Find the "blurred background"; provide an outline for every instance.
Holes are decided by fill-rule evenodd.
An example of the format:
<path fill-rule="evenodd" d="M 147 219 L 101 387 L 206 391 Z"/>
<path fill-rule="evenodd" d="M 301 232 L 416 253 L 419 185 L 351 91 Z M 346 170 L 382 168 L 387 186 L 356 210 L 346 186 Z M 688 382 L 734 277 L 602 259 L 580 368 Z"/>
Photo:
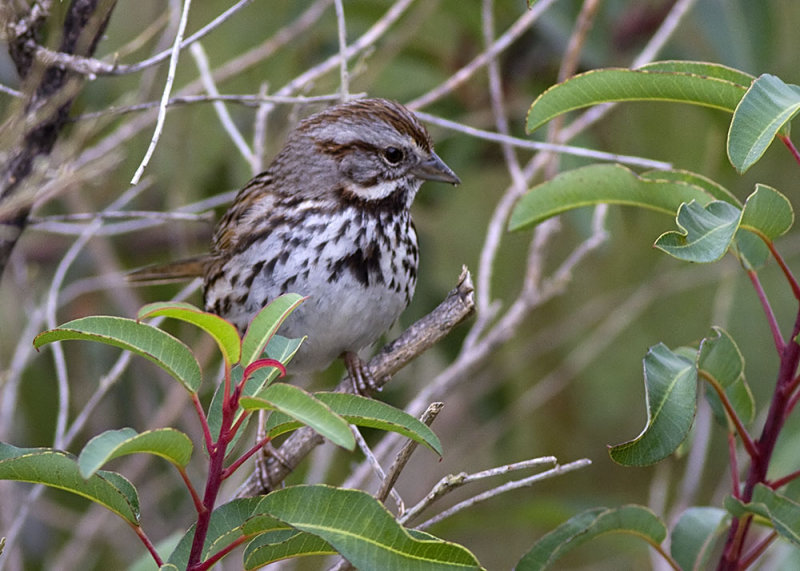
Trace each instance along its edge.
<path fill-rule="evenodd" d="M 769 329 L 748 280 L 732 256 L 710 266 L 677 262 L 650 247 L 660 233 L 675 228 L 669 216 L 613 206 L 604 222 L 608 239 L 590 249 L 563 277 L 553 294 L 525 301 L 525 313 L 509 328 L 499 329 L 522 292 L 533 233 L 502 234 L 491 263 L 481 262 L 489 228 L 505 227 L 497 209 L 513 185 L 507 157 L 498 143 L 428 122 L 438 153 L 462 178 L 460 188 L 428 182 L 415 202 L 414 215 L 422 246 L 417 295 L 390 338 L 433 309 L 455 284 L 463 264 L 474 273 L 480 313 L 396 376 L 379 398 L 404 409 L 424 387 L 454 377 L 438 397 L 446 406 L 433 426 L 446 450 L 441 462 L 430 451 L 419 450 L 397 485 L 407 505 L 414 504 L 443 476 L 553 454 L 561 464 L 588 457 L 593 465 L 484 502 L 431 528 L 432 534 L 467 545 L 488 569 L 509 569 L 539 537 L 576 513 L 591 507 L 643 503 L 670 520 L 687 504 L 719 506 L 730 485 L 725 433 L 700 406 L 696 431 L 684 452 L 648 469 L 623 468 L 610 461 L 605 447 L 636 437 L 646 420 L 641 358 L 658 341 L 673 347 L 696 344 L 717 324 L 729 330 L 746 359 L 746 374 L 761 411 L 772 391 L 777 363 Z M 145 302 L 172 299 L 180 285 L 131 289 L 122 278 L 127 270 L 206 251 L 215 221 L 235 193 L 254 173 L 254 165 L 237 150 L 210 102 L 171 106 L 163 134 L 141 182 L 132 192 L 130 181 L 148 146 L 154 127 L 155 108 L 114 114 L 108 109 L 160 100 L 167 62 L 132 74 L 98 77 L 86 83 L 49 163 L 39 165 L 37 184 L 48 184 L 0 282 L 0 440 L 22 447 L 54 446 L 54 436 L 74 454 L 95 434 L 111 428 L 177 426 L 196 438 L 201 433 L 184 391 L 143 358 L 121 365 L 118 350 L 89 343 L 65 343 L 66 378 L 55 364 L 52 350 L 32 351 L 32 336 L 58 323 L 94 313 L 132 317 Z M 396 2 L 348 0 L 344 3 L 348 43 L 354 43 L 404 3 L 404 10 L 349 61 L 350 92 L 396 99 L 433 116 L 491 132 L 499 128 L 485 64 L 456 84 L 453 76 L 487 51 L 487 21 L 494 39 L 510 36 L 528 12 L 525 0 Z M 800 4 L 791 0 L 608 0 L 598 3 L 574 70 L 632 65 L 667 19 L 689 8 L 654 59 L 705 60 L 798 83 L 795 48 Z M 290 82 L 340 52 L 333 1 L 285 2 L 255 0 L 201 40 L 221 94 L 335 95 L 341 86 L 338 65 L 300 86 Z M 569 142 L 579 146 L 662 161 L 711 177 L 744 199 L 758 182 L 774 186 L 796 203 L 797 164 L 783 147 L 775 144 L 752 170 L 739 177 L 725 158 L 728 114 L 664 102 L 619 105 Z M 77 498 L 50 489 L 28 501 L 31 486 L 1 482 L 0 537 L 24 521 L 0 562 L 7 569 L 120 569 L 145 553 L 134 534 L 119 520 Z M 502 109 L 511 136 L 544 141 L 548 129 L 526 136 L 523 119 L 533 99 L 557 80 L 581 10 L 591 2 L 538 0 L 540 16 L 531 20 L 496 58 Z M 178 1 L 119 2 L 95 56 L 132 64 L 170 47 L 181 7 Z M 161 460 L 136 457 L 112 464 L 140 489 L 144 527 L 156 541 L 189 524 L 192 508 L 177 474 Z M 276 104 L 270 111 L 228 102 L 226 111 L 251 146 L 255 131 L 264 131 L 263 166 L 280 149 L 287 129 L 323 104 Z M 536 251 L 541 295 L 553 274 L 593 234 L 591 209 L 565 214 Z M 562 569 L 642 569 L 652 564 L 645 543 L 612 536 L 580 548 L 557 564 Z M 362 456 L 338 451 L 331 461 L 312 457 L 289 482 L 312 478 L 339 484 Z M 780 322 L 788 329 L 796 313 L 795 300 L 774 263 L 759 273 Z M 207 397 L 216 379 L 218 360 L 212 342 L 188 326 L 164 325 L 197 351 L 205 372 Z M 782 436 L 774 467 L 779 475 L 795 469 L 799 422 L 793 419 Z M 183 51 L 172 95 L 204 93 L 194 59 Z M 231 6 L 229 1 L 208 0 L 192 5 L 187 33 L 196 31 Z M 596 161 L 563 154 L 532 174 L 529 187 L 551 173 Z M 793 231 L 777 243 L 791 268 L 799 268 L 800 236 Z M 53 3 L 44 44 L 54 45 L 67 3 Z M 0 50 L 0 84 L 21 90 L 6 49 Z M 0 116 L 5 121 L 21 110 L 18 99 L 0 92 Z M 454 493 L 445 506 L 505 480 L 491 480 Z M 343 374 L 336 364 L 314 386 L 329 387 Z M 512 152 L 523 167 L 535 158 L 532 150 L 516 148 Z M 59 397 L 59 382 L 69 383 L 69 401 Z M 297 568 L 319 568 L 321 561 L 308 559 Z M 15 142 L 0 135 L 0 154 Z M 235 554 L 224 568 L 237 569 L 241 560 Z M 199 462 L 189 471 L 199 482 Z M 197 289 L 187 299 L 201 304 Z M 126 192 L 132 199 L 115 205 Z"/>

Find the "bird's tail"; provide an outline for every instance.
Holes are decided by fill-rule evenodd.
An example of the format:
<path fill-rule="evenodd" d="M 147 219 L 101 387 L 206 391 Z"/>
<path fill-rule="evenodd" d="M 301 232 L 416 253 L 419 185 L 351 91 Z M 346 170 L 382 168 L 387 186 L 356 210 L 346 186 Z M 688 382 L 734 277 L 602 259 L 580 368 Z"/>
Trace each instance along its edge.
<path fill-rule="evenodd" d="M 209 255 L 203 255 L 176 261 L 160 264 L 151 265 L 129 272 L 126 276 L 127 281 L 136 284 L 145 285 L 152 284 L 171 283 L 190 279 L 203 276 L 205 267 L 210 259 Z"/>

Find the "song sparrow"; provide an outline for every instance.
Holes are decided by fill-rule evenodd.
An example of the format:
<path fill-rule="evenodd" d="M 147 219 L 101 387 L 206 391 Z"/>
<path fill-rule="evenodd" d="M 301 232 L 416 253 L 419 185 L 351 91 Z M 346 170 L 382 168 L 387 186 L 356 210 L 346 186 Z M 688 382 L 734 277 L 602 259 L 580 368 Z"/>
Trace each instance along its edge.
<path fill-rule="evenodd" d="M 461 183 L 453 171 L 435 154 L 429 134 L 413 113 L 397 102 L 381 99 L 361 99 L 331 107 L 300 122 L 268 169 L 246 184 L 217 226 L 210 254 L 132 273 L 134 282 L 203 276 L 205 308 L 234 323 L 242 332 L 256 313 L 278 295 L 291 291 L 309 297 L 281 326 L 280 333 L 288 337 L 308 336 L 290 366 L 299 372 L 321 370 L 341 355 L 361 393 L 372 383 L 356 353 L 374 342 L 393 324 L 412 299 L 416 284 L 418 261 L 417 237 L 409 210 L 417 191 L 425 180 Z"/>

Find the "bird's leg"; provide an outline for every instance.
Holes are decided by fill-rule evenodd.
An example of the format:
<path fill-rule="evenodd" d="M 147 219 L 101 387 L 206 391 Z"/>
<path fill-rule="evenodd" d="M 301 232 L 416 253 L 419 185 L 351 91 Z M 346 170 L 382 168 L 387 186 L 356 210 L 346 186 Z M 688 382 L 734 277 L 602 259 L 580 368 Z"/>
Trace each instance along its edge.
<path fill-rule="evenodd" d="M 279 450 L 273 446 L 271 442 L 267 442 L 259 451 L 255 457 L 255 472 L 258 483 L 263 493 L 267 493 L 274 489 L 269 473 L 267 461 L 267 457 L 273 457 L 280 463 L 287 468 L 291 468 Z M 263 440 L 266 436 L 265 426 L 267 414 L 265 410 L 260 410 L 258 419 L 257 440 Z"/>
<path fill-rule="evenodd" d="M 354 388 L 355 393 L 364 396 L 368 396 L 372 393 L 380 389 L 365 362 L 354 352 L 347 351 L 342 354 L 342 358 L 344 362 Z"/>

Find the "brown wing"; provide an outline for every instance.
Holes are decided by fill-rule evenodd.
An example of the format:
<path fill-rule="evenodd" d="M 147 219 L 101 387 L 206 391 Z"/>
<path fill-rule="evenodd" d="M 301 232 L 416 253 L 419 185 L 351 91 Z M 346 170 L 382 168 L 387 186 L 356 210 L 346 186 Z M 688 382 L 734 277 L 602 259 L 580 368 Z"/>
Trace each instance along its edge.
<path fill-rule="evenodd" d="M 206 266 L 212 259 L 211 255 L 208 254 L 167 263 L 148 266 L 133 271 L 127 274 L 126 278 L 130 283 L 143 284 L 168 283 L 187 280 L 192 278 L 204 276 Z"/>

